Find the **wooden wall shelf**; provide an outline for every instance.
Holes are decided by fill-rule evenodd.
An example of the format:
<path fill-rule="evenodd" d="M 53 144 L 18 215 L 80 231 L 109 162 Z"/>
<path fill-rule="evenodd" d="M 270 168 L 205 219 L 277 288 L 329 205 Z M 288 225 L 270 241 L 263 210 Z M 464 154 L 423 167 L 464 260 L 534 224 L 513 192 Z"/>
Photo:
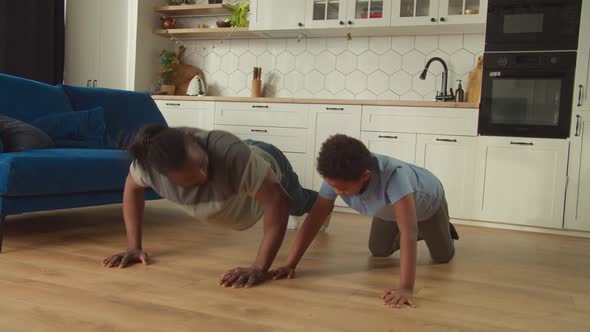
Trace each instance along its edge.
<path fill-rule="evenodd" d="M 171 36 L 178 40 L 199 39 L 238 39 L 259 38 L 260 36 L 246 28 L 204 28 L 202 29 L 158 29 L 154 31 L 154 33 L 163 37 L 170 38 Z"/>

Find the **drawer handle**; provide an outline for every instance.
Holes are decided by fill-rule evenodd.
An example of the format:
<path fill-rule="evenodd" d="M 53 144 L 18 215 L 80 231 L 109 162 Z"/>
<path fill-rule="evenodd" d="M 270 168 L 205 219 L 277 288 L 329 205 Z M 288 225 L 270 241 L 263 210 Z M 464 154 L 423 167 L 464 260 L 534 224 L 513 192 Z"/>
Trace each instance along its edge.
<path fill-rule="evenodd" d="M 576 123 L 575 132 L 575 136 L 578 137 L 580 136 L 580 123 L 581 117 L 580 115 L 576 115 Z"/>
<path fill-rule="evenodd" d="M 344 108 L 330 107 L 326 107 L 326 110 L 339 111 L 344 111 Z"/>
<path fill-rule="evenodd" d="M 436 141 L 441 142 L 448 142 L 457 143 L 457 139 L 441 139 L 437 138 Z"/>
<path fill-rule="evenodd" d="M 266 105 L 253 105 L 252 108 L 264 109 L 268 109 L 270 107 Z"/>
<path fill-rule="evenodd" d="M 178 103 L 166 103 L 166 106 L 179 106 L 182 104 Z"/>
<path fill-rule="evenodd" d="M 533 145 L 535 144 L 531 142 L 510 142 L 510 144 L 515 145 L 534 146 Z"/>
<path fill-rule="evenodd" d="M 380 138 L 393 139 L 398 139 L 398 136 L 382 135 L 377 136 Z"/>
<path fill-rule="evenodd" d="M 268 130 L 252 129 L 251 128 L 251 132 L 263 133 L 267 133 L 268 131 Z"/>
<path fill-rule="evenodd" d="M 578 88 L 579 88 L 578 95 L 578 101 L 577 106 L 580 107 L 582 106 L 582 101 L 583 89 L 583 85 L 580 84 Z"/>

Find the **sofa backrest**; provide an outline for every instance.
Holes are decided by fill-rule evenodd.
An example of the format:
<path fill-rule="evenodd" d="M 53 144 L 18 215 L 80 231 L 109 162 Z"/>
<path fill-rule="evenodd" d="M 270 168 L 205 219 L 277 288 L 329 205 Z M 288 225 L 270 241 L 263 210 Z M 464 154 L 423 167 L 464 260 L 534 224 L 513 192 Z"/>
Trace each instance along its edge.
<path fill-rule="evenodd" d="M 39 82 L 0 73 L 0 113 L 7 116 L 29 123 L 40 117 L 56 113 L 72 112 L 73 108 L 64 90 L 58 87 Z"/>
<path fill-rule="evenodd" d="M 133 136 L 139 129 L 147 125 L 154 124 L 159 124 L 166 125 L 166 122 L 154 101 L 148 93 L 134 92 L 129 91 L 100 88 L 91 88 L 65 85 L 61 86 L 69 97 L 75 111 L 92 109 L 101 106 L 104 110 L 107 135 L 107 140 L 105 144 L 107 148 L 122 148 Z"/>

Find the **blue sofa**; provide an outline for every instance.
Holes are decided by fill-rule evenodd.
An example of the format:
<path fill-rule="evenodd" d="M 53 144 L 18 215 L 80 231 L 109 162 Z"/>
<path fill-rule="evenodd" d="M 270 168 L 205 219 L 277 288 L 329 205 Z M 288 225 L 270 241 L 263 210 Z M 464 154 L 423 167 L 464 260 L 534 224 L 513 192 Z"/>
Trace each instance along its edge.
<path fill-rule="evenodd" d="M 99 148 L 74 148 L 66 146 L 50 149 L 0 153 L 0 253 L 2 248 L 3 228 L 6 216 L 23 213 L 122 203 L 124 185 L 131 159 L 121 143 L 127 142 L 139 128 L 149 124 L 167 124 L 149 94 L 106 89 L 69 86 L 65 85 L 53 86 L 8 75 L 0 74 L 0 114 L 32 124 L 37 119 L 53 115 L 62 115 L 71 116 L 72 113 L 99 107 L 104 111 L 104 136 Z M 146 192 L 146 199 L 158 199 L 157 195 L 152 192 Z"/>

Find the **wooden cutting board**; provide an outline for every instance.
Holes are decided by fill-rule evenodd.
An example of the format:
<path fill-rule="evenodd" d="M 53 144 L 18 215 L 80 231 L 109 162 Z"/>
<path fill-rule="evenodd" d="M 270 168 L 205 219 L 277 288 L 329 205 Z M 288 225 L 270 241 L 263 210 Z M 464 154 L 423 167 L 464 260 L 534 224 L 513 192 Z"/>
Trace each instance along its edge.
<path fill-rule="evenodd" d="M 205 82 L 205 79 L 203 73 L 200 69 L 190 65 L 184 63 L 183 59 L 186 49 L 183 45 L 179 49 L 179 58 L 180 62 L 175 68 L 175 74 L 173 79 L 173 83 L 176 87 L 175 95 L 187 95 L 188 86 L 195 75 L 199 75 Z"/>
<path fill-rule="evenodd" d="M 482 84 L 483 72 L 483 56 L 479 56 L 476 68 L 472 71 L 470 73 L 468 77 L 467 85 L 466 98 L 466 102 L 473 103 L 480 103 L 481 97 Z"/>

